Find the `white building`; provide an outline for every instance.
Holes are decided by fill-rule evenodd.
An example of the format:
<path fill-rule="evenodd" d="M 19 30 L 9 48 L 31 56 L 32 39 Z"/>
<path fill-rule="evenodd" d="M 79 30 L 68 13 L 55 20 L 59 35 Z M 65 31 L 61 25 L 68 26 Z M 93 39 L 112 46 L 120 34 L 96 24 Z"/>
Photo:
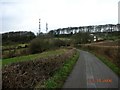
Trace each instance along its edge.
<path fill-rule="evenodd" d="M 118 22 L 120 25 L 120 0 L 118 3 Z"/>

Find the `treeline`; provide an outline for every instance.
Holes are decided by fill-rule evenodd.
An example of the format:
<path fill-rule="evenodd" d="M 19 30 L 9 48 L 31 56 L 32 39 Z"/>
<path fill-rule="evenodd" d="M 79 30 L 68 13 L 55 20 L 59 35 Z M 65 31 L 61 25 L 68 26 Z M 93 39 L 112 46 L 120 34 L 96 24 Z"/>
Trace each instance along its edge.
<path fill-rule="evenodd" d="M 107 24 L 103 25 L 98 25 L 84 26 L 74 27 L 60 28 L 53 30 L 49 31 L 49 34 L 53 35 L 66 34 L 72 34 L 80 32 L 86 32 L 93 33 L 97 33 L 104 32 L 105 33 L 116 32 L 120 31 L 120 24 Z"/>
<path fill-rule="evenodd" d="M 2 44 L 5 45 L 11 44 L 14 43 L 25 43 L 30 41 L 36 37 L 34 33 L 30 31 L 18 31 L 16 32 L 11 32 L 3 33 L 2 36 Z"/>

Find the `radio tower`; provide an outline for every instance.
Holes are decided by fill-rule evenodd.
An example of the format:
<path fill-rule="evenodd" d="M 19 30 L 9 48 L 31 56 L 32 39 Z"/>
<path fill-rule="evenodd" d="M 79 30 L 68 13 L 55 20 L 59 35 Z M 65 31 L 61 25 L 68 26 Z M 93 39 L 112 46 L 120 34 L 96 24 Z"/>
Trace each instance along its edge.
<path fill-rule="evenodd" d="M 46 34 L 48 30 L 48 23 L 46 23 Z"/>
<path fill-rule="evenodd" d="M 42 19 L 39 19 L 39 35 L 41 31 L 41 25 L 40 20 Z"/>

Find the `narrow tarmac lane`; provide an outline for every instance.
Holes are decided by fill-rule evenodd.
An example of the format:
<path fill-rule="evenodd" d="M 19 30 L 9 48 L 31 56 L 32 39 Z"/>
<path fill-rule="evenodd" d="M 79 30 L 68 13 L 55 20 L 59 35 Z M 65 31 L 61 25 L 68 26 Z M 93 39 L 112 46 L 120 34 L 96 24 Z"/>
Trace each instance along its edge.
<path fill-rule="evenodd" d="M 80 50 L 80 55 L 79 59 L 73 69 L 70 75 L 67 79 L 63 87 L 64 88 L 118 88 L 118 76 L 109 68 L 95 56 L 92 54 L 88 52 Z"/>

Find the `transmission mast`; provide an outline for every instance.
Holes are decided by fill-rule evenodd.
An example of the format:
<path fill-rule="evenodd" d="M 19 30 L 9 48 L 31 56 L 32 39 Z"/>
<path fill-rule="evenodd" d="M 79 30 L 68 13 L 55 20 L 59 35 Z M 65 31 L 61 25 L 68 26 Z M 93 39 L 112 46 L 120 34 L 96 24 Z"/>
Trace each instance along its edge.
<path fill-rule="evenodd" d="M 46 34 L 48 30 L 48 23 L 46 23 Z"/>
<path fill-rule="evenodd" d="M 40 23 L 41 19 L 39 19 L 39 35 L 41 31 L 41 21 Z"/>

